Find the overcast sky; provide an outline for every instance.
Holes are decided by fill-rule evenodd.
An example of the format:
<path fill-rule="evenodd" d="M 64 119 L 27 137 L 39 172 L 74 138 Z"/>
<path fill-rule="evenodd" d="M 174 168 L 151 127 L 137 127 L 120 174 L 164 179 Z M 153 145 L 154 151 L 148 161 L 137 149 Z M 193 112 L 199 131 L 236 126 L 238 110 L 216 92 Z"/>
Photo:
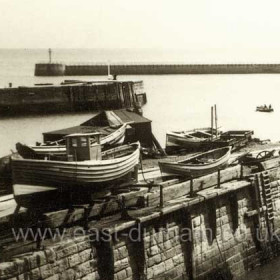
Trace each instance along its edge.
<path fill-rule="evenodd" d="M 159 0 L 102 0 L 98 1 L 88 0 L 0 0 L 0 48 L 118 48 L 182 48 L 186 49 L 225 48 L 280 48 L 280 1 L 233 0 L 229 1 L 225 0 Z"/>

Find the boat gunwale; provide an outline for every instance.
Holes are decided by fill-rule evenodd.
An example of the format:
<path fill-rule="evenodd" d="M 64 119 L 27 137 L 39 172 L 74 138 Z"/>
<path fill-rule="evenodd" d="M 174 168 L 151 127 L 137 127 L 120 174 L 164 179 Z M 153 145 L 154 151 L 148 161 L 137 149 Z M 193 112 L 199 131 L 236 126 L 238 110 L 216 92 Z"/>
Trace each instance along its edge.
<path fill-rule="evenodd" d="M 212 165 L 214 166 L 217 162 L 218 163 L 222 162 L 225 158 L 229 156 L 231 152 L 231 146 L 226 146 L 228 147 L 224 147 L 212 150 L 205 152 L 200 153 L 193 156 L 184 160 L 179 161 L 177 162 L 159 161 L 159 165 L 162 165 L 174 167 L 178 166 L 179 167 L 191 168 L 196 169 L 196 168 L 201 169 L 203 169 Z M 228 150 L 223 156 L 212 162 L 200 164 L 185 164 L 181 162 L 192 160 L 202 155 L 209 154 L 214 152 L 218 150 L 222 150 L 224 149 L 228 149 Z"/>
<path fill-rule="evenodd" d="M 16 158 L 12 157 L 12 162 L 23 162 L 42 163 L 48 165 L 54 164 L 55 163 L 61 166 L 65 165 L 72 166 L 93 166 L 97 165 L 104 166 L 119 163 L 128 159 L 138 152 L 140 149 L 140 144 L 141 143 L 137 142 L 135 143 L 129 144 L 125 146 L 130 147 L 136 146 L 135 147 L 134 151 L 131 152 L 131 154 L 118 158 L 96 160 L 76 161 L 70 161 L 72 162 L 53 160 L 33 159 Z M 122 147 L 125 151 L 124 146 L 120 146 L 121 147 L 114 148 L 106 151 L 107 153 L 111 151 L 112 150 L 117 150 Z"/>

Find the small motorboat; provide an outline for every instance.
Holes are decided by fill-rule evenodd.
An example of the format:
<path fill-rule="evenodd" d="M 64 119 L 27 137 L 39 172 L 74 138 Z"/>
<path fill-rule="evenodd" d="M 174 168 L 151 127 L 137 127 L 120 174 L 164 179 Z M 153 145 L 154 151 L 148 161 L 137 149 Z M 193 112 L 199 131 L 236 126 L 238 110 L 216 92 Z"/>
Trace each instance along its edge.
<path fill-rule="evenodd" d="M 267 106 L 266 105 L 262 106 L 258 106 L 256 107 L 256 111 L 261 112 L 272 112 L 275 110 L 270 106 L 272 105 Z"/>
<path fill-rule="evenodd" d="M 229 159 L 231 154 L 231 146 L 220 148 L 197 154 L 187 159 L 180 161 L 175 162 L 171 162 L 168 160 L 159 161 L 159 165 L 161 172 L 171 174 L 175 174 L 183 176 L 189 178 L 193 178 L 202 176 L 216 171 L 219 169 L 225 168 L 228 164 Z"/>
<path fill-rule="evenodd" d="M 27 207 L 34 207 L 39 204 L 51 204 L 47 198 L 47 194 L 60 193 L 65 197 L 70 193 L 75 193 L 75 198 L 88 192 L 97 193 L 116 186 L 116 183 L 126 178 L 129 173 L 132 173 L 139 162 L 140 152 L 140 142 L 121 146 L 101 152 L 100 135 L 91 133 L 92 134 L 75 134 L 66 136 L 66 150 L 67 154 L 63 160 L 50 160 L 36 159 L 34 153 L 30 153 L 30 149 L 24 154 L 21 150 L 21 155 L 26 155 L 30 158 L 23 158 L 18 155 L 12 157 L 11 161 L 13 180 L 13 187 L 15 199 L 20 206 Z M 90 141 L 95 135 L 96 139 L 95 144 L 91 146 Z M 24 145 L 20 147 L 24 150 Z M 54 205 L 57 202 L 53 201 Z"/>

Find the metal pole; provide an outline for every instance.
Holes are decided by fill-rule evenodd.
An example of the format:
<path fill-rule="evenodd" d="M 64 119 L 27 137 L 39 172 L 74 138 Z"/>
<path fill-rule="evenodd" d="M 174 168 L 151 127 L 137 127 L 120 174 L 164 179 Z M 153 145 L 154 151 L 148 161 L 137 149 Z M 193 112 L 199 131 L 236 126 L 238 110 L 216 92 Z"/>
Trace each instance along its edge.
<path fill-rule="evenodd" d="M 193 183 L 193 179 L 191 176 L 190 181 L 190 197 L 193 197 L 194 195 Z"/>
<path fill-rule="evenodd" d="M 220 169 L 218 169 L 218 173 L 217 182 L 217 188 L 220 188 Z"/>
<path fill-rule="evenodd" d="M 163 185 L 160 185 L 160 208 L 163 208 L 164 201 L 163 200 Z"/>

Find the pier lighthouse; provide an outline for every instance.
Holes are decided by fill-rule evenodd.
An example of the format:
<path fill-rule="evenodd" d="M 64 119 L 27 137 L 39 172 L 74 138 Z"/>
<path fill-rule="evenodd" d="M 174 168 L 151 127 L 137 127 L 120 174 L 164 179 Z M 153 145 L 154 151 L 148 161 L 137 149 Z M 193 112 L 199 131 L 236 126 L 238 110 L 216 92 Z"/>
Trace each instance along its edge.
<path fill-rule="evenodd" d="M 52 51 L 50 47 L 48 51 L 49 53 L 49 62 L 47 63 L 37 63 L 35 66 L 35 76 L 63 76 L 65 73 L 65 65 L 61 63 L 52 63 Z"/>

